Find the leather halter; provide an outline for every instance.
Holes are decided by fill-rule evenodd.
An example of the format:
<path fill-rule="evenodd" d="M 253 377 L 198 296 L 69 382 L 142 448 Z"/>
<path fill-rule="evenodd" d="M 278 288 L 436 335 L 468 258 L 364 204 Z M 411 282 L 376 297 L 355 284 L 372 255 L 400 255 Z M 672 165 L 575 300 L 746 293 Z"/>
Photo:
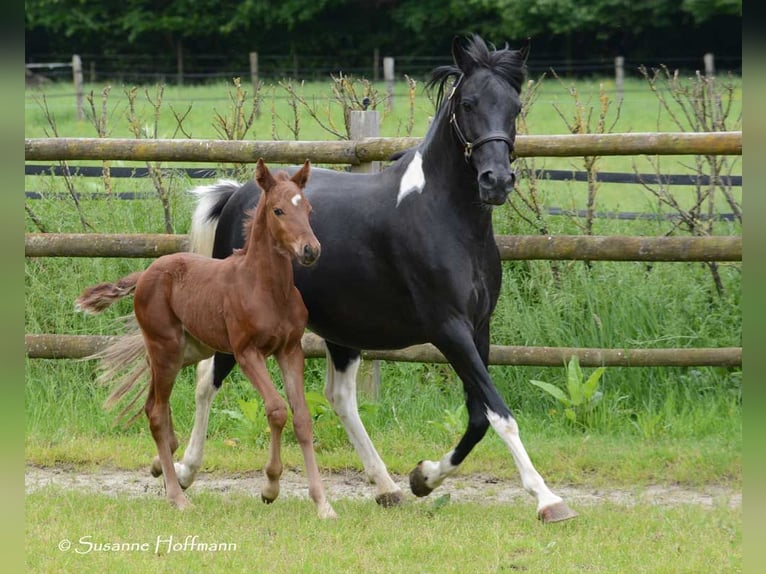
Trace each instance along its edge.
<path fill-rule="evenodd" d="M 509 153 L 513 151 L 513 143 L 506 133 L 501 131 L 493 131 L 473 141 L 468 141 L 459 125 L 457 121 L 455 110 L 456 102 L 452 99 L 458 86 L 465 75 L 461 74 L 453 85 L 449 95 L 447 99 L 449 107 L 449 120 L 460 143 L 464 149 L 464 157 L 467 163 L 470 161 L 473 151 L 482 145 L 491 141 L 503 141 L 509 146 Z"/>

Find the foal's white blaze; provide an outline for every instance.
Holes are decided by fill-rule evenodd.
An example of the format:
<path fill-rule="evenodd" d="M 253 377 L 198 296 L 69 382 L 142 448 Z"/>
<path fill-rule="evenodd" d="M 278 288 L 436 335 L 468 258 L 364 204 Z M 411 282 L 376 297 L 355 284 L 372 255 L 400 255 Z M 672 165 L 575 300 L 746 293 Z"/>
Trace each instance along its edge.
<path fill-rule="evenodd" d="M 404 198 L 414 192 L 421 193 L 425 185 L 425 175 L 422 166 L 422 157 L 421 152 L 417 151 L 401 179 L 399 191 L 397 197 L 397 207 Z"/>
<path fill-rule="evenodd" d="M 535 496 L 538 502 L 537 511 L 563 500 L 556 495 L 548 488 L 543 479 L 534 467 L 521 441 L 517 422 L 511 417 L 503 417 L 488 409 L 487 418 L 494 429 L 508 447 L 519 471 L 523 486 L 527 492 Z"/>
<path fill-rule="evenodd" d="M 296 194 L 296 195 L 292 197 L 291 202 L 293 206 L 297 206 L 301 201 L 302 199 L 300 195 L 301 194 Z"/>

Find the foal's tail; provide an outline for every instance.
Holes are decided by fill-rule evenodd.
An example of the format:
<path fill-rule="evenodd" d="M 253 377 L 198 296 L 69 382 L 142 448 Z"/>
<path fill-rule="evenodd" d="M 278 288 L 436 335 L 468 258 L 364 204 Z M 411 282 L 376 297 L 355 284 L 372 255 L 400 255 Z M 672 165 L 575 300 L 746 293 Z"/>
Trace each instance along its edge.
<path fill-rule="evenodd" d="M 95 382 L 103 385 L 114 384 L 113 390 L 105 401 L 103 407 L 108 410 L 112 409 L 128 395 L 132 393 L 131 397 L 126 398 L 127 402 L 117 416 L 117 421 L 124 420 L 126 426 L 135 421 L 142 413 L 141 407 L 134 411 L 136 405 L 145 394 L 148 388 L 149 376 L 149 364 L 143 336 L 133 314 L 123 318 L 127 326 L 125 335 L 116 337 L 115 341 L 88 358 L 99 360 L 98 369 L 99 373 Z M 130 417 L 125 420 L 129 413 Z"/>
<path fill-rule="evenodd" d="M 107 347 L 85 358 L 99 361 L 97 383 L 106 385 L 114 382 L 115 388 L 104 403 L 104 408 L 111 409 L 122 399 L 139 385 L 140 387 L 119 414 L 116 420 L 123 420 L 134 407 L 148 387 L 149 364 L 143 337 L 133 314 L 123 317 L 126 327 L 126 335 L 116 337 Z M 135 272 L 113 283 L 104 283 L 87 288 L 77 299 L 75 305 L 77 310 L 93 314 L 100 313 L 116 301 L 132 294 L 135 290 L 136 284 L 142 272 Z M 126 425 L 132 423 L 141 413 L 140 409 L 126 421 Z"/>
<path fill-rule="evenodd" d="M 112 283 L 106 282 L 88 288 L 75 300 L 75 309 L 84 312 L 92 314 L 100 313 L 116 301 L 132 294 L 135 290 L 136 284 L 142 272 L 135 272 Z"/>

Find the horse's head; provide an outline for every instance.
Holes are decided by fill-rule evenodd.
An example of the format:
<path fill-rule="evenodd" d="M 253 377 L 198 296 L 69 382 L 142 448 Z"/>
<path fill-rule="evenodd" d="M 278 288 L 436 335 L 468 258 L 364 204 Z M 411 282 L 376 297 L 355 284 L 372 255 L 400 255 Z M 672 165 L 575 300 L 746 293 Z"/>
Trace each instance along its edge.
<path fill-rule="evenodd" d="M 521 110 L 520 93 L 525 71 L 524 66 L 528 53 L 528 45 L 520 50 L 500 49 L 490 49 L 480 37 L 473 35 L 465 46 L 455 37 L 452 48 L 455 65 L 439 68 L 435 71 L 431 84 L 440 83 L 440 100 L 444 93 L 445 82 L 449 76 L 454 78 L 451 91 L 445 99 L 446 112 L 457 140 L 462 148 L 465 160 L 476 170 L 480 199 L 483 203 L 493 205 L 503 204 L 514 187 L 515 175 L 511 165 L 511 154 L 514 149 L 516 133 L 516 119 Z"/>
<path fill-rule="evenodd" d="M 309 221 L 312 208 L 303 191 L 308 181 L 310 170 L 309 160 L 291 177 L 285 172 L 278 172 L 274 177 L 261 159 L 259 159 L 256 168 L 256 182 L 263 192 L 263 198 L 266 202 L 266 219 L 269 230 L 279 248 L 293 257 L 303 266 L 312 266 L 320 256 L 321 248 Z"/>

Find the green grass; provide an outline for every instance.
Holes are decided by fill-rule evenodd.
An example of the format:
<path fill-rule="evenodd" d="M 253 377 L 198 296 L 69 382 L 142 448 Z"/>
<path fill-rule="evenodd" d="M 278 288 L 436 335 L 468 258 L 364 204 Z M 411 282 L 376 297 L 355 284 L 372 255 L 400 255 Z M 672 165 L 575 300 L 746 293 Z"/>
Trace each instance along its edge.
<path fill-rule="evenodd" d="M 310 501 L 284 498 L 269 506 L 245 495 L 196 493 L 192 510 L 182 513 L 170 509 L 164 499 L 149 500 L 65 492 L 51 488 L 26 496 L 26 538 L 27 570 L 37 572 L 229 572 L 243 569 L 257 573 L 331 572 L 346 573 L 433 572 L 624 572 L 659 573 L 736 572 L 742 569 L 742 511 L 719 504 L 710 509 L 689 505 L 662 507 L 641 504 L 626 506 L 607 503 L 587 508 L 586 515 L 570 523 L 543 526 L 526 505 L 496 505 L 457 503 L 438 504 L 428 499 L 406 504 L 398 509 L 379 509 L 373 502 L 337 501 L 335 508 L 341 518 L 331 522 L 320 522 Z M 217 551 L 192 549 L 190 542 L 220 545 Z M 105 550 L 132 543 L 134 550 Z M 58 549 L 63 540 L 72 543 L 68 550 Z M 177 549 L 167 551 L 170 539 Z"/>

